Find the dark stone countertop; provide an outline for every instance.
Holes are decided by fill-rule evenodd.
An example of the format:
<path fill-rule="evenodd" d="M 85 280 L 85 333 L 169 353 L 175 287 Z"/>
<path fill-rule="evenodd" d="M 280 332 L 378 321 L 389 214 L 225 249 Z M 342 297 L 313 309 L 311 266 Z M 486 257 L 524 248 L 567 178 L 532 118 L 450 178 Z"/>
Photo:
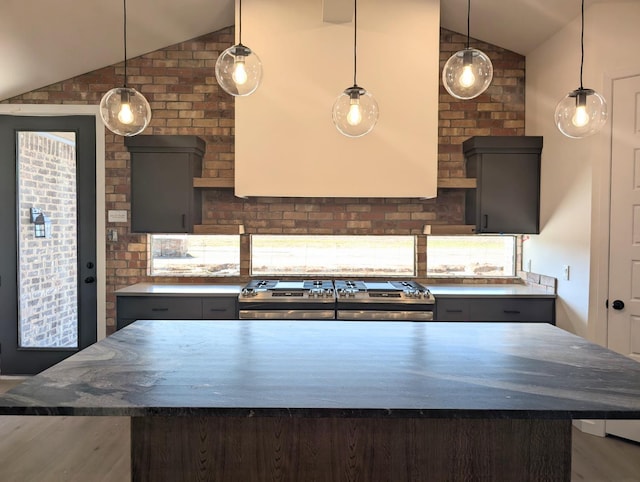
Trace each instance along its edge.
<path fill-rule="evenodd" d="M 87 415 L 177 415 L 359 417 L 603 418 L 640 418 L 640 364 L 548 324 L 303 321 L 158 321 L 140 320 L 25 382 L 0 397 L 0 414 Z"/>

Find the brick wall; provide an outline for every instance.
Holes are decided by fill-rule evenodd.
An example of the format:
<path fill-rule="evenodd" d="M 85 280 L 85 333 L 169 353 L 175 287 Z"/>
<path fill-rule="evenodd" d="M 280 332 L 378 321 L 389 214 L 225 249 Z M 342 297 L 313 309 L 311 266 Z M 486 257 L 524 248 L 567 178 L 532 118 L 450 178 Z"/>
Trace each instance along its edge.
<path fill-rule="evenodd" d="M 420 273 L 426 273 L 424 224 L 462 224 L 464 215 L 464 193 L 451 189 L 440 189 L 436 200 L 407 199 L 261 198 L 246 200 L 235 198 L 231 190 L 219 189 L 204 192 L 204 223 L 218 225 L 244 225 L 247 233 L 400 234 L 418 234 L 418 268 Z M 153 111 L 153 120 L 144 134 L 185 134 L 202 136 L 207 144 L 202 177 L 233 177 L 234 100 L 217 86 L 214 73 L 215 61 L 219 53 L 234 42 L 233 28 L 228 28 L 130 60 L 129 85 L 138 89 L 148 98 Z M 472 101 L 459 101 L 450 96 L 440 87 L 439 153 L 439 177 L 464 177 L 464 166 L 460 143 L 472 135 L 524 135 L 524 96 L 525 62 L 524 57 L 492 45 L 472 41 L 472 46 L 485 51 L 494 64 L 494 79 L 488 91 Z M 115 305 L 114 290 L 137 282 L 150 281 L 146 274 L 146 236 L 129 234 L 127 225 L 117 225 L 118 241 L 107 243 L 107 321 L 109 332 L 114 325 Z M 7 100 L 12 103 L 63 103 L 98 104 L 102 95 L 111 88 L 122 84 L 123 64 L 117 64 Z M 129 155 L 122 138 L 106 132 L 106 209 L 129 209 Z M 456 51 L 464 47 L 467 37 L 442 29 L 441 34 L 441 65 Z M 248 274 L 248 238 L 242 237 L 242 278 L 224 280 L 243 282 Z M 163 281 L 200 281 L 181 279 Z"/>
<path fill-rule="evenodd" d="M 76 176 L 75 145 L 33 132 L 20 132 L 18 153 L 20 202 L 19 206 L 20 240 L 20 260 L 19 283 L 21 331 L 21 346 L 32 347 L 77 347 L 77 329 L 76 198 L 75 180 Z M 51 238 L 36 238 L 30 215 L 30 207 L 40 207 L 51 221 Z"/>

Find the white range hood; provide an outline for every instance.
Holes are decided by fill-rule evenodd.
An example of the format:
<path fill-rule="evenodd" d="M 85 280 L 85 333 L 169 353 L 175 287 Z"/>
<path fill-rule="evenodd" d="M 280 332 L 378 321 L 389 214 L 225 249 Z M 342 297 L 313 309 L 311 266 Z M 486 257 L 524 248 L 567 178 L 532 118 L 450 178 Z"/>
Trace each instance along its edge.
<path fill-rule="evenodd" d="M 379 104 L 380 118 L 373 131 L 362 138 L 346 138 L 332 124 L 331 112 L 333 103 L 341 91 L 353 84 L 353 25 L 351 17 L 344 23 L 323 22 L 333 0 L 327 0 L 324 9 L 322 0 L 242 0 L 242 42 L 255 51 L 262 61 L 264 73 L 262 84 L 252 96 L 236 98 L 235 145 L 235 194 L 242 197 L 257 196 L 298 197 L 383 197 L 428 198 L 436 196 L 437 180 L 439 44 L 439 0 L 358 0 L 358 30 L 357 83 L 374 94 Z"/>

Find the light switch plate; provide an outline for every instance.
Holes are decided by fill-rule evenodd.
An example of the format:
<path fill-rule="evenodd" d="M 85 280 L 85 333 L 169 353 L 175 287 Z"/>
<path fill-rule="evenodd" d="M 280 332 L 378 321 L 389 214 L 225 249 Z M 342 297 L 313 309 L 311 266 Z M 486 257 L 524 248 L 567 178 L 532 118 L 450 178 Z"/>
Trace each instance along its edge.
<path fill-rule="evenodd" d="M 121 223 L 119 222 L 126 223 L 127 221 L 127 211 L 125 210 L 109 210 L 108 213 L 108 222 L 113 223 Z"/>

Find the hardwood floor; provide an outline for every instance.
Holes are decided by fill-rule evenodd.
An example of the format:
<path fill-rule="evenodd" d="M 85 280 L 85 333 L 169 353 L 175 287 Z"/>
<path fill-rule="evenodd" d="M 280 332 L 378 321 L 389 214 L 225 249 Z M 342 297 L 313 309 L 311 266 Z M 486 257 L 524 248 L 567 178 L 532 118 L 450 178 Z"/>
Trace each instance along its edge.
<path fill-rule="evenodd" d="M 7 482 L 35 481 L 40 482 L 94 481 L 117 482 L 130 480 L 130 456 L 129 419 L 125 417 L 34 417 L 0 416 L 0 481 Z M 585 434 L 573 428 L 572 481 L 607 482 L 640 482 L 640 445 L 609 437 L 604 438 Z M 0 394 L 19 383 L 19 379 L 0 379 Z"/>

